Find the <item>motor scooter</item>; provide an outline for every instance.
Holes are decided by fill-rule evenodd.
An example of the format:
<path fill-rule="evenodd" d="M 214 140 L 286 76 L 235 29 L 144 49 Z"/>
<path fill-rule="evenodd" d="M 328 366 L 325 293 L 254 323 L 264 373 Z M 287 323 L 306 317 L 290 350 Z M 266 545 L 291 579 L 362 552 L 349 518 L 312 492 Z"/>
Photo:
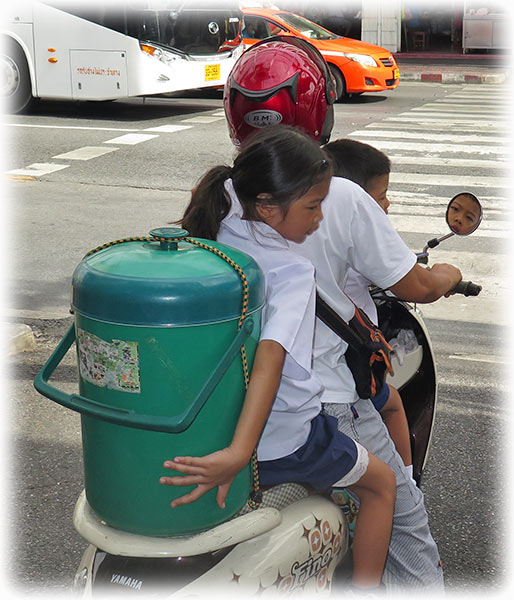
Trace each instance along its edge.
<path fill-rule="evenodd" d="M 357 506 L 344 490 L 330 490 L 325 494 L 313 493 L 301 485 L 290 483 L 262 490 L 261 506 L 254 510 L 247 505 L 234 517 L 210 529 L 190 535 L 163 537 L 140 535 L 112 527 L 94 513 L 83 491 L 76 504 L 73 519 L 76 530 L 89 544 L 83 555 L 74 579 L 74 588 L 82 598 L 109 597 L 130 593 L 157 598 L 192 598 L 215 597 L 218 592 L 225 598 L 278 593 L 288 595 L 299 593 L 328 595 L 334 587 L 349 579 L 351 563 L 351 531 L 357 517 Z M 394 375 L 387 380 L 400 391 L 407 415 L 411 436 L 415 479 L 419 485 L 427 457 L 437 401 L 437 373 L 431 340 L 419 309 L 413 304 L 399 299 L 386 290 L 374 288 L 372 294 L 378 309 L 380 327 L 395 350 L 393 361 Z M 467 235 L 476 229 L 481 219 L 481 210 L 476 222 L 466 230 L 452 223 L 451 218 L 460 194 L 450 201 L 446 214 L 451 233 L 431 240 L 417 258 L 420 263 L 428 263 L 428 251 L 453 235 Z M 470 282 L 461 282 L 453 292 L 476 296 L 482 288 Z"/>

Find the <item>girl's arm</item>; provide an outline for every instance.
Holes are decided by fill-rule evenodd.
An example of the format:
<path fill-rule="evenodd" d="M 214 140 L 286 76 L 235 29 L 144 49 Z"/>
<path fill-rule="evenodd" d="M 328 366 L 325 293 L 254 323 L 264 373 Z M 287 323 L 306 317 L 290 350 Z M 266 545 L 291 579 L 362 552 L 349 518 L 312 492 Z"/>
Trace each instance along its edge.
<path fill-rule="evenodd" d="M 193 502 L 214 487 L 218 486 L 217 501 L 221 508 L 225 508 L 225 500 L 232 481 L 237 474 L 249 461 L 265 425 L 279 386 L 286 352 L 280 343 L 272 340 L 262 340 L 258 344 L 250 379 L 243 406 L 232 441 L 229 447 L 202 457 L 176 457 L 172 460 L 164 462 L 164 467 L 186 474 L 185 476 L 161 477 L 160 484 L 178 486 L 198 485 L 193 491 L 174 500 L 170 505 L 174 507 Z"/>

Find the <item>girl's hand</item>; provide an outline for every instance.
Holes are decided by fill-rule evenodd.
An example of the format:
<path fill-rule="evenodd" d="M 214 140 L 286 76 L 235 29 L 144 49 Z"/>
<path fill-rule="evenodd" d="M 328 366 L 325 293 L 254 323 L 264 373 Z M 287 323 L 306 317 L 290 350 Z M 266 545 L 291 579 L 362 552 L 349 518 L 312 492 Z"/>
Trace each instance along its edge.
<path fill-rule="evenodd" d="M 198 485 L 192 492 L 176 499 L 171 502 L 171 508 L 194 502 L 212 488 L 218 486 L 217 501 L 220 508 L 225 508 L 225 500 L 233 480 L 237 474 L 248 463 L 230 447 L 224 449 L 202 457 L 176 457 L 170 461 L 165 461 L 163 466 L 185 474 L 185 476 L 161 477 L 159 481 L 164 485 L 179 486 Z"/>

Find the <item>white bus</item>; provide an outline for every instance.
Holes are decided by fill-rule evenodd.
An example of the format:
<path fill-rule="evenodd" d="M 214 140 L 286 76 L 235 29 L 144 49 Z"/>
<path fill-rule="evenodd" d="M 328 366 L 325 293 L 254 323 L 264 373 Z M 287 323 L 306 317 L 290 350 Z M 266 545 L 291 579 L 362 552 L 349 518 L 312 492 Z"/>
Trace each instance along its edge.
<path fill-rule="evenodd" d="M 71 0 L 9 0 L 4 7 L 0 55 L 0 93 L 8 112 L 20 112 L 28 108 L 33 99 L 104 100 L 153 95 L 211 86 L 223 86 L 230 71 L 243 49 L 241 37 L 242 17 L 238 2 L 218 0 L 119 0 L 84 0 L 78 2 Z"/>

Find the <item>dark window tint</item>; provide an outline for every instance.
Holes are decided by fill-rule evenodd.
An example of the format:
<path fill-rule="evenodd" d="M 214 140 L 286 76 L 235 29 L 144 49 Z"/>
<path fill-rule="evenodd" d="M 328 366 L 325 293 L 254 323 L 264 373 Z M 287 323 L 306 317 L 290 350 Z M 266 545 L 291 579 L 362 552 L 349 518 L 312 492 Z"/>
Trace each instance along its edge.
<path fill-rule="evenodd" d="M 70 0 L 45 0 L 46 4 L 106 27 L 144 41 L 175 48 L 189 54 L 209 54 L 231 50 L 239 44 L 239 37 L 242 18 L 237 2 L 227 2 L 222 5 L 216 3 L 211 6 L 207 3 L 195 5 L 180 3 L 175 0 L 136 0 L 131 2 L 111 4 L 97 0 L 91 0 L 78 4 Z"/>

